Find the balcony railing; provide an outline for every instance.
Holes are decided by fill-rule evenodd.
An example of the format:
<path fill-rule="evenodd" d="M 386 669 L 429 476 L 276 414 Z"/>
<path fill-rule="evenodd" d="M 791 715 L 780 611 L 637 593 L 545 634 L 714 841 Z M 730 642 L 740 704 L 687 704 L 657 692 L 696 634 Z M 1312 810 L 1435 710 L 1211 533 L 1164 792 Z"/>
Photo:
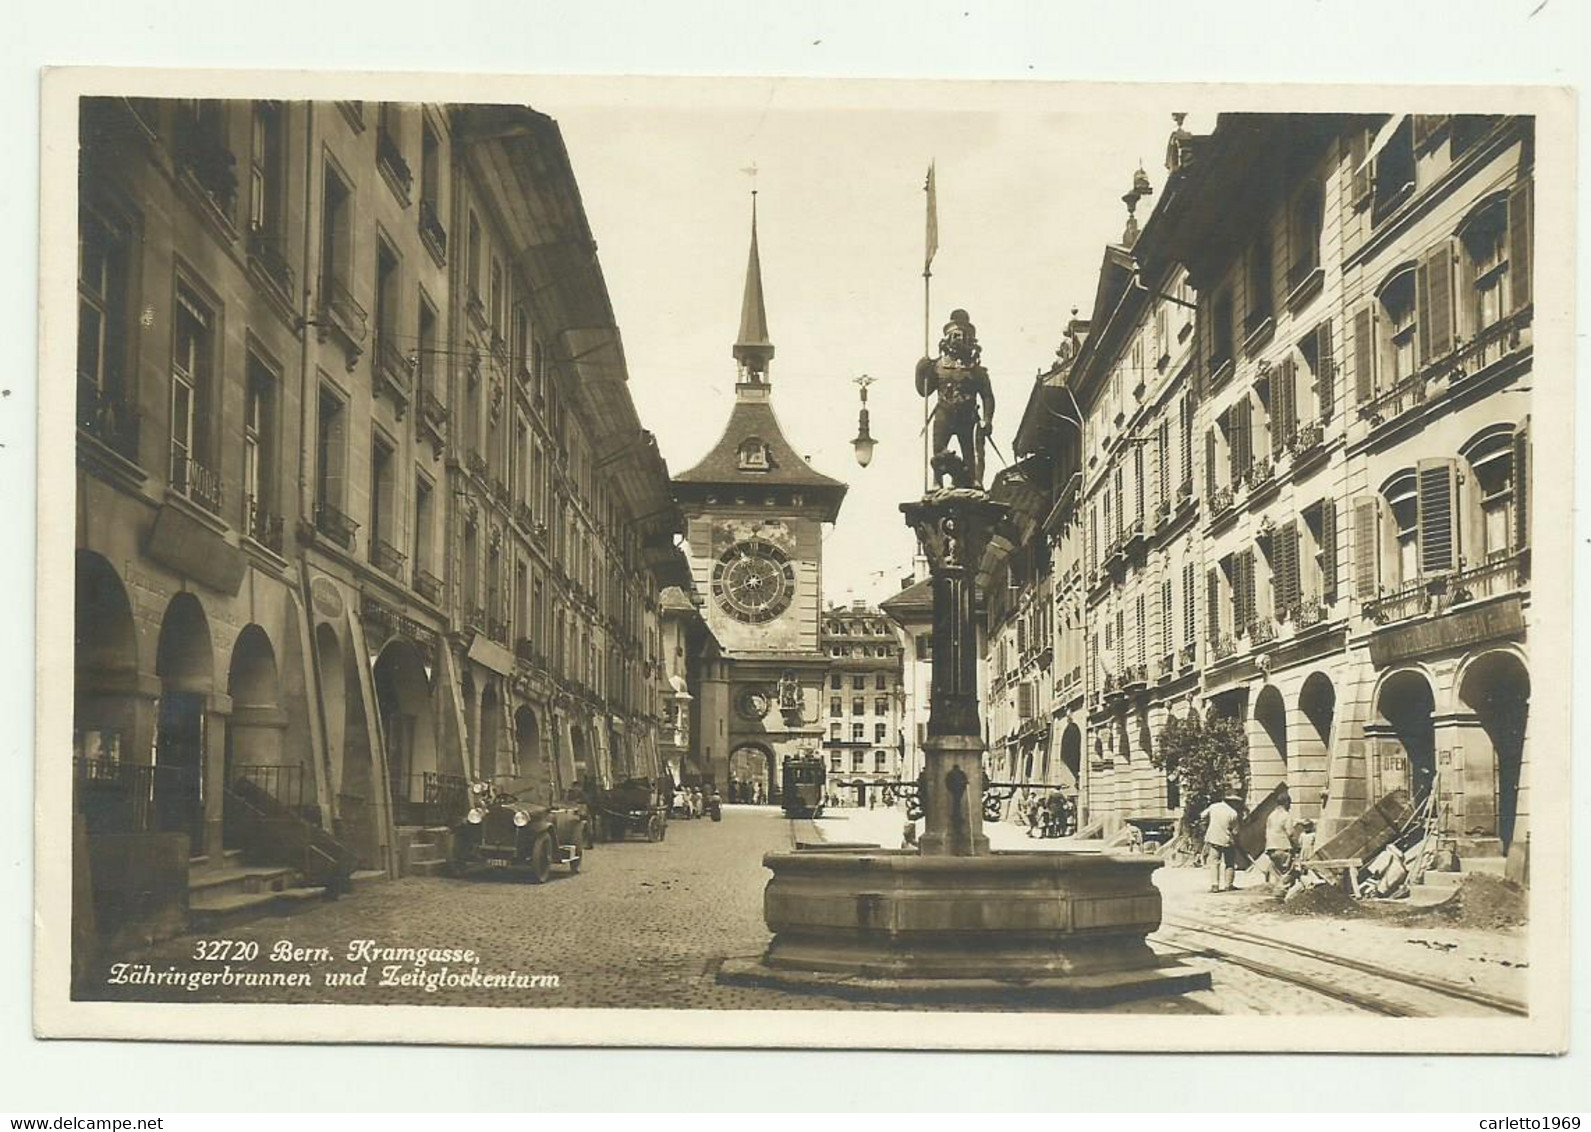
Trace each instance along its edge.
<path fill-rule="evenodd" d="M 510 635 L 510 627 L 507 619 L 500 617 L 488 618 L 486 629 L 488 636 L 494 640 L 503 643 L 507 643 Z"/>
<path fill-rule="evenodd" d="M 323 322 L 344 335 L 352 347 L 360 347 L 364 340 L 367 329 L 368 314 L 364 307 L 354 298 L 346 283 L 339 279 L 331 278 L 322 281 L 320 297 L 320 316 Z"/>
<path fill-rule="evenodd" d="M 1260 491 L 1272 483 L 1275 477 L 1275 466 L 1269 458 L 1259 458 L 1252 463 L 1245 478 L 1251 492 Z"/>
<path fill-rule="evenodd" d="M 508 484 L 501 477 L 492 476 L 490 483 L 490 489 L 493 496 L 501 505 L 508 506 L 511 497 L 511 493 Z"/>
<path fill-rule="evenodd" d="M 514 517 L 521 527 L 528 531 L 534 526 L 533 514 L 529 504 L 522 500 L 514 505 Z"/>
<path fill-rule="evenodd" d="M 230 221 L 236 197 L 238 181 L 235 156 L 213 132 L 190 116 L 180 123 L 173 139 L 176 161 L 192 178 L 219 213 Z"/>
<path fill-rule="evenodd" d="M 1232 634 L 1223 634 L 1210 642 L 1211 657 L 1216 661 L 1226 660 L 1237 652 L 1237 640 Z"/>
<path fill-rule="evenodd" d="M 1232 509 L 1234 505 L 1234 493 L 1230 487 L 1218 487 L 1212 491 L 1210 498 L 1210 507 L 1212 518 L 1221 516 Z"/>
<path fill-rule="evenodd" d="M 419 203 L 418 214 L 418 225 L 421 236 L 436 260 L 440 263 L 446 263 L 447 233 L 439 218 L 436 203 L 428 198 L 422 197 Z"/>
<path fill-rule="evenodd" d="M 1304 599 L 1290 610 L 1291 617 L 1296 629 L 1300 631 L 1321 623 L 1326 619 L 1328 612 L 1327 606 L 1318 598 L 1311 596 Z"/>
<path fill-rule="evenodd" d="M 171 476 L 171 488 L 211 513 L 219 515 L 223 501 L 223 489 L 219 474 L 191 457 L 174 452 L 172 457 Z"/>
<path fill-rule="evenodd" d="M 384 394 L 390 397 L 400 419 L 407 408 L 412 398 L 413 374 L 413 363 L 403 352 L 389 332 L 383 332 L 378 335 L 373 358 L 377 395 Z"/>
<path fill-rule="evenodd" d="M 472 286 L 469 290 L 465 305 L 466 313 L 478 328 L 485 328 L 486 320 L 484 304 L 478 292 Z"/>
<path fill-rule="evenodd" d="M 487 620 L 485 608 L 480 606 L 475 606 L 467 609 L 463 617 L 465 627 L 474 632 L 484 634 L 487 628 Z"/>
<path fill-rule="evenodd" d="M 1432 386 L 1462 379 L 1530 346 L 1533 307 L 1527 307 L 1485 328 L 1469 340 L 1460 342 L 1453 351 L 1399 381 L 1391 388 L 1358 409 L 1358 414 L 1375 428 L 1421 406 L 1433 395 Z"/>
<path fill-rule="evenodd" d="M 1180 509 L 1183 505 L 1192 501 L 1194 489 L 1193 479 L 1189 478 L 1183 480 L 1179 485 L 1177 491 L 1176 505 Z"/>
<path fill-rule="evenodd" d="M 1323 445 L 1325 432 L 1323 424 L 1318 421 L 1311 421 L 1299 426 L 1289 446 L 1296 462 L 1309 456 Z"/>
<path fill-rule="evenodd" d="M 414 572 L 414 589 L 422 598 L 434 604 L 440 604 L 442 592 L 442 580 L 421 567 L 417 566 Z"/>
<path fill-rule="evenodd" d="M 330 502 L 321 502 L 315 506 L 315 523 L 316 529 L 334 543 L 348 551 L 352 551 L 355 537 L 359 524 Z"/>
<path fill-rule="evenodd" d="M 290 302 L 294 299 L 294 273 L 286 253 L 287 241 L 284 237 L 257 229 L 249 231 L 247 246 L 249 263 L 275 291 L 279 297 Z"/>
<path fill-rule="evenodd" d="M 371 561 L 379 570 L 398 580 L 403 578 L 407 557 L 395 547 L 381 538 L 372 538 L 371 543 Z"/>
<path fill-rule="evenodd" d="M 1275 622 L 1268 618 L 1259 618 L 1250 624 L 1247 635 L 1251 646 L 1258 647 L 1270 644 L 1276 640 L 1278 632 Z"/>
<path fill-rule="evenodd" d="M 1147 666 L 1142 663 L 1126 666 L 1122 675 L 1122 685 L 1125 690 L 1130 691 L 1146 687 L 1148 683 L 1148 673 Z"/>
<path fill-rule="evenodd" d="M 1424 614 L 1433 605 L 1433 594 L 1425 578 L 1416 580 L 1364 602 L 1364 613 L 1369 620 L 1378 625 L 1385 624 Z"/>
<path fill-rule="evenodd" d="M 283 517 L 269 511 L 257 496 L 250 495 L 245 497 L 245 510 L 246 534 L 255 542 L 278 554 L 283 551 Z"/>
<path fill-rule="evenodd" d="M 1169 680 L 1176 674 L 1176 657 L 1174 653 L 1167 653 L 1159 659 L 1157 666 L 1157 679 L 1162 682 Z"/>
<path fill-rule="evenodd" d="M 466 455 L 466 466 L 470 472 L 483 481 L 489 480 L 489 466 L 484 456 L 478 452 L 472 451 Z"/>
<path fill-rule="evenodd" d="M 1479 565 L 1462 570 L 1450 578 L 1445 603 L 1451 605 L 1480 600 L 1524 588 L 1529 582 L 1529 551 L 1519 550 L 1502 553 Z"/>
<path fill-rule="evenodd" d="M 1156 529 L 1166 524 L 1173 514 L 1173 509 L 1169 500 L 1159 500 L 1155 506 L 1153 516 Z"/>
<path fill-rule="evenodd" d="M 1136 518 L 1125 524 L 1121 536 L 1121 543 L 1123 551 L 1131 551 L 1136 543 L 1141 543 L 1145 537 L 1145 526 L 1142 518 Z"/>
<path fill-rule="evenodd" d="M 412 187 L 412 173 L 408 164 L 403 157 L 396 140 L 389 131 L 383 128 L 377 128 L 377 158 L 382 171 L 388 175 L 401 200 L 407 205 Z"/>
<path fill-rule="evenodd" d="M 78 414 L 77 419 L 78 427 L 127 460 L 137 463 L 139 436 L 139 415 L 132 405 L 120 397 L 108 392 L 83 375 L 79 375 L 77 403 Z"/>
<path fill-rule="evenodd" d="M 1196 665 L 1196 647 L 1192 642 L 1181 647 L 1177 654 L 1177 658 L 1179 671 L 1189 671 Z"/>

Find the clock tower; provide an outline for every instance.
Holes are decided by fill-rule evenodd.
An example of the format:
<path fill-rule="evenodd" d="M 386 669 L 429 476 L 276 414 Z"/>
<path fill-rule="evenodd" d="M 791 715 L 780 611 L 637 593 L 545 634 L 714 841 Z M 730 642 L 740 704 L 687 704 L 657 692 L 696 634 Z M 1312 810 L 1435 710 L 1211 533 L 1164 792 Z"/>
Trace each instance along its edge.
<path fill-rule="evenodd" d="M 734 403 L 721 438 L 700 462 L 675 478 L 674 489 L 687 521 L 688 552 L 698 592 L 705 597 L 704 618 L 720 646 L 722 658 L 703 673 L 697 723 L 701 774 L 713 779 L 728 800 L 731 780 L 773 801 L 779 789 L 780 766 L 786 755 L 818 753 L 826 721 L 822 716 L 827 659 L 820 646 L 822 526 L 835 522 L 847 485 L 813 470 L 788 442 L 774 412 L 769 367 L 775 350 L 768 333 L 760 265 L 754 192 L 750 249 L 739 332 L 732 351 L 738 369 Z"/>

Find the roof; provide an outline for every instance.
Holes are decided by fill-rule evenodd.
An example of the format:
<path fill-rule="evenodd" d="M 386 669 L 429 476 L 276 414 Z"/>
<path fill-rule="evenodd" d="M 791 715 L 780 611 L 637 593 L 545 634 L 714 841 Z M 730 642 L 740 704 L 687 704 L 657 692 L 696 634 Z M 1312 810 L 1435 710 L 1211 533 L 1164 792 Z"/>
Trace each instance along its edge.
<path fill-rule="evenodd" d="M 760 267 L 760 257 L 757 236 L 755 195 L 753 195 L 752 230 L 739 333 L 733 348 L 733 355 L 753 372 L 762 373 L 766 368 L 767 360 L 773 357 L 775 349 L 769 336 Z"/>
<path fill-rule="evenodd" d="M 825 506 L 825 520 L 833 522 L 848 485 L 815 470 L 796 452 L 785 436 L 772 406 L 768 401 L 742 398 L 735 403 L 722 435 L 706 456 L 693 467 L 675 477 L 675 486 L 706 485 L 737 487 L 766 487 L 799 488 L 814 495 L 813 502 Z M 752 438 L 760 439 L 767 447 L 767 468 L 743 469 L 740 454 L 742 443 Z"/>
<path fill-rule="evenodd" d="M 896 594 L 880 603 L 879 608 L 893 619 L 902 624 L 919 619 L 926 615 L 931 615 L 933 606 L 932 579 L 926 577 L 913 583 Z"/>

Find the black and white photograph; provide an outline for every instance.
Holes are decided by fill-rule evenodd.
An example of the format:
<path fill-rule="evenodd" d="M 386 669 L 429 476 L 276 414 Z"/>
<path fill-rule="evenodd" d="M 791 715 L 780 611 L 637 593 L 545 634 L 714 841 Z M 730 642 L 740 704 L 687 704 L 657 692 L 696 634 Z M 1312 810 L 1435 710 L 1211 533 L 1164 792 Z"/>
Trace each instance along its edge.
<path fill-rule="evenodd" d="M 1561 92 L 740 79 L 507 79 L 71 70 L 49 76 L 61 179 L 46 190 L 41 510 L 37 1024 L 45 1035 L 524 1044 L 1387 1050 L 1557 1052 L 1567 1044 L 1569 633 L 1573 102 Z"/>

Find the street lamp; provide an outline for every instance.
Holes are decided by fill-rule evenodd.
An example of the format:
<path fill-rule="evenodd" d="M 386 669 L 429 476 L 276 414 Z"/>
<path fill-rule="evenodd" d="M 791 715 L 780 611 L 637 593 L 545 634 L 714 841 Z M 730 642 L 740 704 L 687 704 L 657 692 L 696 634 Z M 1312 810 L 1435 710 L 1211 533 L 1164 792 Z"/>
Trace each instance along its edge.
<path fill-rule="evenodd" d="M 869 424 L 869 411 L 867 407 L 867 389 L 876 379 L 864 374 L 852 380 L 858 385 L 860 394 L 859 431 L 852 443 L 856 460 L 861 467 L 866 468 L 870 464 L 876 442 L 870 435 Z"/>

